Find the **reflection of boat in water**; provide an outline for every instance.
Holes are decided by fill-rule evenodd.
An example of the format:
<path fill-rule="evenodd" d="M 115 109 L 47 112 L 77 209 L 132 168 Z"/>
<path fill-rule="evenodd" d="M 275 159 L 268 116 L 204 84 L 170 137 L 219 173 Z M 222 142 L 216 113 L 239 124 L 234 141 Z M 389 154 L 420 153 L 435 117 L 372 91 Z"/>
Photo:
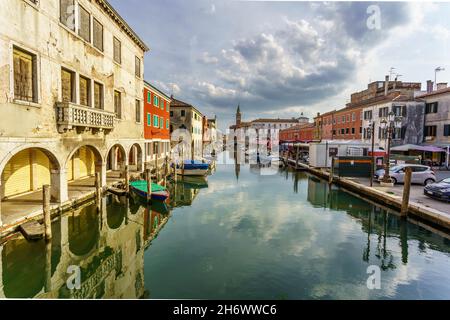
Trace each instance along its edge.
<path fill-rule="evenodd" d="M 186 188 L 195 189 L 199 189 L 208 188 L 208 184 L 207 177 L 199 176 L 180 176 L 179 175 L 178 180 L 183 182 L 183 183 Z"/>
<path fill-rule="evenodd" d="M 166 188 L 162 186 L 152 182 L 151 185 L 151 199 L 153 200 L 162 201 L 166 200 L 169 196 L 169 193 Z M 138 181 L 134 181 L 130 182 L 130 189 L 139 196 L 145 199 L 147 199 L 147 181 L 143 180 L 136 180 Z"/>
<path fill-rule="evenodd" d="M 187 176 L 204 176 L 208 173 L 209 165 L 208 163 L 202 161 L 196 160 L 184 160 L 183 166 L 180 164 L 176 164 L 176 166 L 177 174 Z"/>
<path fill-rule="evenodd" d="M 130 209 L 135 207 L 139 208 L 142 206 L 146 206 L 144 207 L 148 208 L 153 211 L 157 212 L 161 214 L 168 214 L 170 211 L 166 203 L 167 202 L 159 201 L 155 201 L 150 204 L 152 205 L 148 205 L 146 199 L 134 193 L 130 193 L 131 197 L 130 200 Z M 134 214 L 133 212 L 130 213 Z"/>

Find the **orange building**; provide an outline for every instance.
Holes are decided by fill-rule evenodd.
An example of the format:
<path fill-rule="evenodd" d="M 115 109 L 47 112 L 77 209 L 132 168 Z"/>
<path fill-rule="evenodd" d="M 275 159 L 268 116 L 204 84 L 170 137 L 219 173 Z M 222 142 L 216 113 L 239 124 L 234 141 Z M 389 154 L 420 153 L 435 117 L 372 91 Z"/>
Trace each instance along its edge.
<path fill-rule="evenodd" d="M 144 137 L 146 141 L 146 161 L 153 161 L 157 159 L 164 158 L 170 153 L 170 108 L 171 98 L 161 91 L 149 83 L 145 81 L 144 86 Z"/>

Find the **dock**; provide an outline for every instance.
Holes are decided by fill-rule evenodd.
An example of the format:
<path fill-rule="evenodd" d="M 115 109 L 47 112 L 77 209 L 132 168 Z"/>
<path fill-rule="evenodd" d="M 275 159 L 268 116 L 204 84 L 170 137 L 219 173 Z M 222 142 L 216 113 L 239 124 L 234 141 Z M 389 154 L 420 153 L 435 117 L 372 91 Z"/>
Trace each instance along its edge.
<path fill-rule="evenodd" d="M 374 187 L 370 187 L 348 178 L 334 176 L 330 181 L 330 173 L 328 170 L 312 167 L 306 164 L 298 162 L 298 167 L 314 175 L 324 179 L 355 193 L 367 199 L 372 200 L 377 203 L 381 203 L 400 212 L 402 204 L 402 197 L 390 194 Z M 450 231 L 450 214 L 424 205 L 410 200 L 408 207 L 408 217 L 414 217 L 422 221 L 426 222 L 443 229 Z M 295 164 L 295 160 L 289 159 L 291 163 L 292 160 Z"/>

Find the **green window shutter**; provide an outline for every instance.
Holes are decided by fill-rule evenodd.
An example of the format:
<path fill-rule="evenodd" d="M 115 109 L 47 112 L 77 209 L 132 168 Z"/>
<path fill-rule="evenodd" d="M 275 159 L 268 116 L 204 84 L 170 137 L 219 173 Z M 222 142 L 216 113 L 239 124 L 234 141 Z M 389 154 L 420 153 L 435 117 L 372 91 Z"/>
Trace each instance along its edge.
<path fill-rule="evenodd" d="M 154 124 L 153 122 L 154 127 L 157 127 L 155 128 L 159 127 L 158 120 L 158 116 L 156 115 L 154 115 Z"/>
<path fill-rule="evenodd" d="M 151 114 L 149 113 L 147 113 L 147 126 L 151 126 Z"/>
<path fill-rule="evenodd" d="M 169 129 L 169 121 L 170 120 L 166 119 L 166 129 Z"/>
<path fill-rule="evenodd" d="M 147 102 L 150 103 L 151 103 L 151 94 L 152 93 L 148 92 L 147 97 Z"/>
<path fill-rule="evenodd" d="M 163 128 L 164 126 L 164 119 L 162 116 L 160 119 L 160 128 Z"/>

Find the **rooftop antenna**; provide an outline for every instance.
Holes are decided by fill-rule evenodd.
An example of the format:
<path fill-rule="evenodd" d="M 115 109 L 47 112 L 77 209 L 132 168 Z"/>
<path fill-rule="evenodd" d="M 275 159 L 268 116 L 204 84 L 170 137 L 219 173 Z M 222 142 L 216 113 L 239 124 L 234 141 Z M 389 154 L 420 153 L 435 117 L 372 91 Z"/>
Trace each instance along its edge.
<path fill-rule="evenodd" d="M 441 67 L 437 67 L 436 69 L 435 67 L 435 77 L 434 86 L 436 90 L 437 88 L 437 72 L 444 71 L 445 71 L 445 68 Z"/>
<path fill-rule="evenodd" d="M 389 82 L 391 79 L 391 77 L 394 72 L 394 71 L 396 68 L 395 67 L 391 67 L 389 71 Z"/>

